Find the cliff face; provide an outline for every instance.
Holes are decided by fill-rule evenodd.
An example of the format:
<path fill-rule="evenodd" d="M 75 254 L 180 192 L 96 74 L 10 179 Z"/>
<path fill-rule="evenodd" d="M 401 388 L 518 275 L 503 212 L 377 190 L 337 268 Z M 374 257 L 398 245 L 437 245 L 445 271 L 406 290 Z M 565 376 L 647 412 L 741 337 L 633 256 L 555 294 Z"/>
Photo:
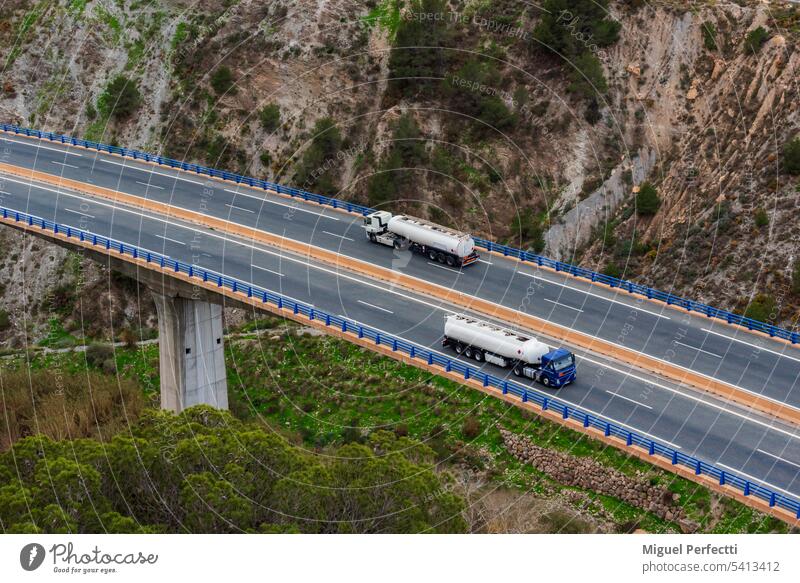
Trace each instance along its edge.
<path fill-rule="evenodd" d="M 759 292 L 772 297 L 776 320 L 789 325 L 800 301 L 792 290 L 791 271 L 797 258 L 798 181 L 780 170 L 782 146 L 798 132 L 797 10 L 786 5 L 742 2 L 688 10 L 671 2 L 611 2 L 610 15 L 621 23 L 618 40 L 596 51 L 609 89 L 593 101 L 575 89 L 574 63 L 542 50 L 531 34 L 543 14 L 519 2 L 360 2 L 341 0 L 171 2 L 137 5 L 82 0 L 16 1 L 0 6 L 0 119 L 165 153 L 364 202 L 402 208 L 494 238 L 598 269 L 616 270 L 633 279 L 730 308 L 744 309 L 748 298 Z M 46 290 L 75 283 L 66 253 L 54 248 L 32 255 L 20 237 L 3 231 L 2 304 L 11 314 L 10 335 L 32 322 L 31 336 L 42 336 L 51 317 L 33 313 L 17 283 L 22 276 Z M 424 21 L 418 47 L 437 29 L 439 49 L 432 60 L 414 52 L 410 65 L 440 78 L 400 84 L 391 48 L 404 38 L 403 22 Z M 149 321 L 151 305 L 95 267 L 84 268 L 88 284 L 114 287 L 107 320 L 134 328 Z M 130 113 L 118 115 L 103 105 L 110 84 L 120 74 L 135 90 Z M 633 209 L 636 188 L 647 179 L 656 187 L 661 203 L 654 216 L 639 216 Z M 769 36 L 758 48 L 746 47 L 746 34 L 762 26 Z M 82 316 L 64 307 L 59 317 L 74 326 Z M 331 118 L 335 131 L 320 132 L 322 119 Z M 435 7 L 443 16 L 427 20 L 425 8 Z"/>

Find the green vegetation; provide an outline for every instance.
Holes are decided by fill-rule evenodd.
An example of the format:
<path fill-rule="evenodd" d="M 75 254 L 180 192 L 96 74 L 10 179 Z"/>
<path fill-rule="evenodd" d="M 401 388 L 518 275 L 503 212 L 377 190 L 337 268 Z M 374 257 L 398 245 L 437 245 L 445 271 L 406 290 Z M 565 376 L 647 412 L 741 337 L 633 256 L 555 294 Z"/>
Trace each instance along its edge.
<path fill-rule="evenodd" d="M 767 294 L 758 294 L 747 306 L 744 313 L 745 317 L 764 322 L 773 322 L 777 316 L 777 306 L 775 298 Z"/>
<path fill-rule="evenodd" d="M 122 75 L 118 75 L 110 82 L 98 99 L 97 104 L 97 109 L 105 121 L 111 117 L 121 120 L 129 118 L 140 106 L 142 101 L 141 95 L 135 82 Z"/>
<path fill-rule="evenodd" d="M 440 85 L 437 80 L 443 78 L 449 59 L 449 41 L 451 34 L 446 0 L 413 0 L 409 7 L 410 13 L 428 15 L 440 14 L 444 17 L 423 20 L 419 18 L 400 19 L 396 31 L 395 38 L 389 59 L 389 71 L 390 87 L 399 97 L 413 97 L 420 93 L 429 92 Z"/>
<path fill-rule="evenodd" d="M 621 23 L 608 19 L 608 0 L 544 0 L 542 18 L 533 31 L 534 45 L 563 56 L 568 59 L 584 53 L 593 45 L 600 47 L 610 46 L 618 40 Z"/>
<path fill-rule="evenodd" d="M 519 237 L 520 246 L 536 253 L 541 253 L 545 248 L 544 231 L 541 218 L 535 214 L 533 210 L 529 208 L 524 208 L 515 215 L 512 228 L 512 232 L 513 238 Z"/>
<path fill-rule="evenodd" d="M 247 323 L 226 344 L 231 410 L 240 422 L 201 407 L 179 417 L 148 411 L 139 423 L 133 424 L 139 411 L 126 410 L 133 427 L 101 428 L 109 461 L 96 443 L 79 440 L 53 444 L 28 438 L 19 442 L 14 452 L 23 471 L 20 484 L 15 471 L 8 472 L 9 453 L 0 458 L 0 483 L 14 486 L 0 491 L 0 524 L 32 529 L 19 523 L 36 520 L 39 527 L 52 533 L 62 522 L 39 524 L 48 495 L 39 504 L 36 476 L 44 462 L 38 454 L 45 447 L 51 461 L 66 457 L 101 476 L 100 516 L 113 512 L 102 522 L 109 531 L 134 529 L 127 516 L 140 521 L 145 529 L 172 531 L 174 518 L 163 518 L 171 509 L 194 530 L 216 532 L 234 528 L 275 531 L 296 530 L 291 520 L 266 518 L 258 501 L 279 511 L 302 506 L 302 517 L 341 507 L 324 495 L 322 507 L 313 505 L 321 488 L 335 484 L 340 471 L 286 443 L 302 443 L 304 452 L 317 451 L 323 461 L 341 456 L 347 443 L 371 450 L 374 457 L 401 447 L 407 460 L 397 459 L 400 468 L 415 467 L 424 484 L 403 484 L 386 492 L 389 505 L 412 499 L 424 489 L 428 516 L 448 516 L 440 508 L 460 505 L 459 500 L 441 500 L 441 492 L 452 492 L 446 472 L 438 476 L 439 487 L 429 480 L 431 465 L 446 471 L 453 464 L 471 467 L 489 480 L 488 489 L 508 488 L 537 496 L 558 497 L 572 489 L 586 493 L 588 507 L 581 512 L 591 514 L 597 509 L 612 517 L 622 532 L 636 527 L 656 532 L 678 527 L 610 497 L 563 485 L 507 454 L 498 431 L 500 427 L 528 437 L 537 445 L 596 460 L 627 475 L 640 477 L 680 495 L 679 503 L 702 532 L 786 532 L 786 526 L 737 503 L 566 428 L 474 390 L 335 339 L 302 334 L 294 324 L 284 328 L 280 320 L 271 318 Z M 78 352 L 21 355 L 3 363 L 4 371 L 50 371 L 65 376 L 94 374 L 101 369 L 109 347 L 102 347 L 91 357 Z M 152 401 L 158 398 L 158 347 L 152 344 L 138 349 L 117 349 L 114 353 L 121 380 L 136 379 Z M 194 516 L 197 502 L 175 478 L 180 472 L 188 474 L 223 517 L 237 524 L 226 524 L 222 518 L 207 523 Z M 297 453 L 312 466 L 288 474 L 262 476 L 261 460 L 294 460 Z M 97 528 L 97 516 L 69 499 L 66 508 L 77 530 Z M 276 481 L 301 479 L 307 491 L 294 503 L 278 495 Z M 34 514 L 23 521 L 12 501 L 22 496 L 20 485 L 37 501 Z M 408 525 L 404 515 L 380 526 L 390 532 Z M 356 457 L 366 465 L 379 463 L 360 448 Z M 394 476 L 391 464 L 372 466 L 383 476 Z M 167 492 L 164 504 L 150 503 L 155 491 Z M 143 487 L 144 468 L 159 481 Z M 119 491 L 108 483 L 111 470 L 123 486 Z M 118 506 L 121 497 L 136 502 L 130 511 Z M 144 462 L 133 456 L 130 439 L 135 440 Z M 256 457 L 243 473 L 239 467 L 251 453 Z M 253 494 L 253 484 L 263 481 L 267 488 Z M 325 521 L 320 526 L 326 533 L 338 527 Z M 422 441 L 434 452 L 435 459 L 415 442 Z M 453 518 L 451 530 L 461 530 L 460 519 Z M 98 452 L 105 466 L 95 465 L 100 460 L 85 452 Z M 359 470 L 353 479 L 370 480 Z M 39 408 L 38 427 L 46 420 Z M 345 521 L 341 529 L 359 528 Z M 219 469 L 213 480 L 204 474 Z M 54 407 L 56 415 L 63 417 L 63 409 Z M 408 474 L 398 470 L 402 483 Z M 106 375 L 115 387 L 116 376 Z M 61 431 L 60 436 L 81 435 Z"/>
<path fill-rule="evenodd" d="M 475 119 L 477 123 L 471 123 L 472 130 L 480 137 L 488 135 L 497 130 L 502 131 L 516 125 L 517 115 L 509 109 L 499 95 L 497 88 L 501 86 L 502 79 L 495 62 L 471 57 L 452 75 L 448 75 L 444 87 L 444 93 L 449 95 L 451 108 Z"/>
<path fill-rule="evenodd" d="M 793 293 L 800 295 L 800 258 L 795 259 L 794 265 L 792 273 L 792 289 Z"/>
<path fill-rule="evenodd" d="M 336 180 L 338 174 L 336 160 L 342 145 L 342 137 L 338 127 L 332 118 L 326 117 L 317 121 L 312 131 L 311 141 L 298 165 L 296 170 L 295 181 L 304 189 L 331 195 L 337 193 Z"/>
<path fill-rule="evenodd" d="M 378 205 L 401 198 L 413 196 L 409 190 L 414 188 L 413 180 L 414 168 L 418 167 L 426 162 L 428 157 L 425 148 L 425 143 L 415 119 L 411 113 L 405 113 L 399 118 L 394 127 L 392 144 L 375 172 L 368 181 L 368 193 L 370 205 Z"/>
<path fill-rule="evenodd" d="M 644 182 L 641 186 L 639 191 L 636 196 L 635 201 L 636 211 L 639 216 L 654 216 L 660 207 L 661 201 L 656 189 L 650 182 Z"/>
<path fill-rule="evenodd" d="M 568 91 L 579 94 L 584 97 L 596 100 L 597 96 L 607 93 L 608 87 L 599 59 L 590 53 L 584 53 L 574 59 L 574 67 L 570 73 L 571 82 L 568 87 Z"/>
<path fill-rule="evenodd" d="M 236 92 L 234 76 L 230 68 L 224 65 L 220 65 L 213 72 L 210 79 L 210 83 L 215 92 L 219 95 Z"/>
<path fill-rule="evenodd" d="M 755 213 L 754 218 L 755 225 L 760 228 L 769 225 L 769 218 L 767 212 L 762 208 L 758 208 Z"/>
<path fill-rule="evenodd" d="M 271 133 L 275 131 L 280 125 L 280 108 L 278 104 L 274 103 L 271 103 L 260 109 L 259 116 L 262 128 Z"/>
<path fill-rule="evenodd" d="M 371 27 L 376 23 L 388 32 L 389 39 L 393 41 L 396 37 L 397 31 L 402 21 L 401 10 L 401 0 L 381 0 L 368 14 L 368 15 L 361 20 Z"/>
<path fill-rule="evenodd" d="M 122 26 L 117 17 L 109 12 L 103 5 L 97 5 L 94 10 L 95 17 L 106 27 L 110 34 L 110 39 L 115 43 L 119 42 L 122 32 Z"/>
<path fill-rule="evenodd" d="M 785 171 L 792 175 L 800 175 L 800 136 L 798 136 L 786 143 L 783 148 L 783 167 Z"/>
<path fill-rule="evenodd" d="M 770 34 L 762 27 L 760 25 L 759 27 L 749 32 L 745 38 L 744 45 L 746 52 L 751 53 L 757 53 L 768 39 Z"/>
<path fill-rule="evenodd" d="M 717 51 L 719 48 L 716 37 L 717 37 L 717 32 L 716 28 L 713 23 L 709 22 L 704 22 L 702 25 L 703 40 L 705 48 L 710 51 Z"/>
<path fill-rule="evenodd" d="M 188 23 L 181 21 L 176 26 L 175 31 L 173 37 L 171 41 L 171 49 L 174 51 L 189 38 L 191 31 L 190 25 Z"/>
<path fill-rule="evenodd" d="M 79 439 L 57 442 L 43 435 L 21 439 L 0 460 L 0 515 L 4 532 L 84 533 L 89 532 L 200 532 L 204 533 L 249 532 L 374 533 L 464 532 L 467 526 L 461 516 L 463 500 L 443 488 L 442 480 L 431 468 L 435 453 L 420 443 L 383 431 L 373 432 L 363 444 L 348 444 L 329 452 L 330 456 L 313 456 L 262 425 L 237 421 L 231 414 L 200 405 L 177 416 L 169 412 L 146 410 L 137 423 L 102 446 L 95 440 Z"/>
<path fill-rule="evenodd" d="M 623 278 L 622 277 L 622 271 L 618 265 L 614 262 L 608 262 L 605 266 L 601 272 L 602 274 L 619 279 Z"/>

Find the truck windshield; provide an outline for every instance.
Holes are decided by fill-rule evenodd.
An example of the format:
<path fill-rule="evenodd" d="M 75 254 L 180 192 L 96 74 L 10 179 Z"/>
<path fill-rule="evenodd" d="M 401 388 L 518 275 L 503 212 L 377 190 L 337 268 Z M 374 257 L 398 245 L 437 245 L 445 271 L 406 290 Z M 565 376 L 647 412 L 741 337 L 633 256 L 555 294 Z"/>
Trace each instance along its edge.
<path fill-rule="evenodd" d="M 572 355 L 568 355 L 560 358 L 552 362 L 552 365 L 555 370 L 558 371 L 568 368 L 574 364 L 574 359 Z"/>

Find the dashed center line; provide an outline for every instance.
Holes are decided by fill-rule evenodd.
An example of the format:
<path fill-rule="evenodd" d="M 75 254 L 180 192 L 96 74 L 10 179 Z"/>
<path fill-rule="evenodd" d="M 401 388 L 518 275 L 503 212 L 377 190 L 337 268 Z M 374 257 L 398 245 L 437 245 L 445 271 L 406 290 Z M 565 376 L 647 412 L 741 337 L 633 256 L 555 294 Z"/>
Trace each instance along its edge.
<path fill-rule="evenodd" d="M 80 211 L 68 208 L 64 208 L 63 210 L 67 212 L 69 212 L 83 216 L 94 219 L 95 218 L 97 218 L 93 215 Z"/>
<path fill-rule="evenodd" d="M 256 211 L 242 207 L 237 206 L 226 202 L 226 206 L 232 209 L 234 209 L 250 213 L 254 213 Z"/>
<path fill-rule="evenodd" d="M 51 163 L 58 165 L 72 168 L 77 169 L 80 167 L 75 165 L 51 160 Z"/>
<path fill-rule="evenodd" d="M 683 343 L 679 341 L 674 341 L 674 343 L 694 350 L 710 355 L 717 358 L 722 358 L 722 356 L 688 344 Z"/>
<path fill-rule="evenodd" d="M 157 189 L 164 190 L 164 187 L 153 184 L 140 181 L 136 181 L 136 183 L 145 186 L 149 188 L 153 188 Z"/>
<path fill-rule="evenodd" d="M 285 277 L 285 274 L 276 271 L 263 267 L 253 264 L 252 263 L 251 267 L 257 269 L 277 275 L 281 277 Z"/>
<path fill-rule="evenodd" d="M 155 236 L 159 238 L 176 243 L 182 245 L 187 245 L 184 242 L 167 237 L 162 235 L 156 234 Z"/>
<path fill-rule="evenodd" d="M 440 264 L 428 261 L 427 264 L 442 269 L 446 270 L 450 272 L 455 273 L 458 275 L 460 275 L 463 273 L 459 270 L 453 269 Z"/>
<path fill-rule="evenodd" d="M 636 405 L 647 409 L 652 410 L 652 407 L 639 402 L 635 400 L 615 392 L 607 390 L 605 392 L 615 397 L 617 397 L 635 404 Z"/>
<path fill-rule="evenodd" d="M 780 461 L 793 466 L 800 469 L 800 464 L 795 463 L 780 457 L 776 455 L 758 448 L 756 451 Z"/>
<path fill-rule="evenodd" d="M 288 208 L 301 212 L 303 212 L 321 217 L 330 220 L 339 221 L 339 218 L 307 209 L 301 207 L 299 201 L 296 205 L 288 204 L 272 200 L 265 197 L 259 197 L 238 190 L 226 189 L 222 189 L 225 191 L 236 195 L 254 199 L 264 203 L 271 204 Z"/>
<path fill-rule="evenodd" d="M 343 239 L 350 241 L 355 241 L 352 238 L 341 235 L 340 235 L 326 231 L 322 231 L 322 233 L 327 234 L 327 235 Z"/>
<path fill-rule="evenodd" d="M 176 180 L 192 183 L 198 185 L 203 185 L 206 183 L 193 180 L 176 175 L 172 175 L 155 171 L 155 170 L 140 168 L 136 166 L 117 162 L 101 158 L 100 161 L 106 163 L 116 165 L 128 169 L 137 171 L 161 176 Z"/>
<path fill-rule="evenodd" d="M 390 314 L 394 314 L 394 312 L 385 308 L 360 300 L 357 300 L 357 302 L 366 306 L 385 312 Z"/>
<path fill-rule="evenodd" d="M 752 347 L 760 351 L 768 352 L 769 353 L 798 362 L 800 362 L 800 359 L 771 349 L 747 342 L 746 341 L 704 328 L 701 328 L 702 331 L 742 344 Z"/>
<path fill-rule="evenodd" d="M 570 309 L 574 310 L 578 312 L 583 312 L 583 310 L 575 307 L 552 300 L 545 298 L 544 297 L 544 301 L 545 301 Z"/>

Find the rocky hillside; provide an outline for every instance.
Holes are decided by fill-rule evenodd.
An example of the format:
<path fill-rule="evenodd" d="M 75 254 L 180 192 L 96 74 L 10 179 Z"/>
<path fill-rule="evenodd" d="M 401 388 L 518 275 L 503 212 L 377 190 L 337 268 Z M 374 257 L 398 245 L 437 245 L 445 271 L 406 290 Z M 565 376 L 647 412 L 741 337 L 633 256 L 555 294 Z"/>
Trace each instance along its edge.
<path fill-rule="evenodd" d="M 799 132 L 797 39 L 800 34 L 800 8 L 787 4 L 743 1 L 688 7 L 682 2 L 603 2 L 546 0 L 540 8 L 513 0 L 329 0 L 112 2 L 108 0 L 11 0 L 0 5 L 0 119 L 161 152 L 375 205 L 399 208 L 487 236 L 788 325 L 796 323 L 800 301 L 800 259 L 797 228 L 800 193 L 789 143 Z M 20 278 L 52 289 L 74 286 L 78 279 L 113 290 L 102 324 L 134 329 L 152 325 L 150 301 L 96 267 L 75 267 L 61 250 L 31 253 L 31 244 L 3 230 L 0 251 L 5 336 L 41 336 L 58 324 L 77 331 L 84 318 L 74 302 L 57 310 L 33 310 L 30 286 L 19 287 Z"/>

